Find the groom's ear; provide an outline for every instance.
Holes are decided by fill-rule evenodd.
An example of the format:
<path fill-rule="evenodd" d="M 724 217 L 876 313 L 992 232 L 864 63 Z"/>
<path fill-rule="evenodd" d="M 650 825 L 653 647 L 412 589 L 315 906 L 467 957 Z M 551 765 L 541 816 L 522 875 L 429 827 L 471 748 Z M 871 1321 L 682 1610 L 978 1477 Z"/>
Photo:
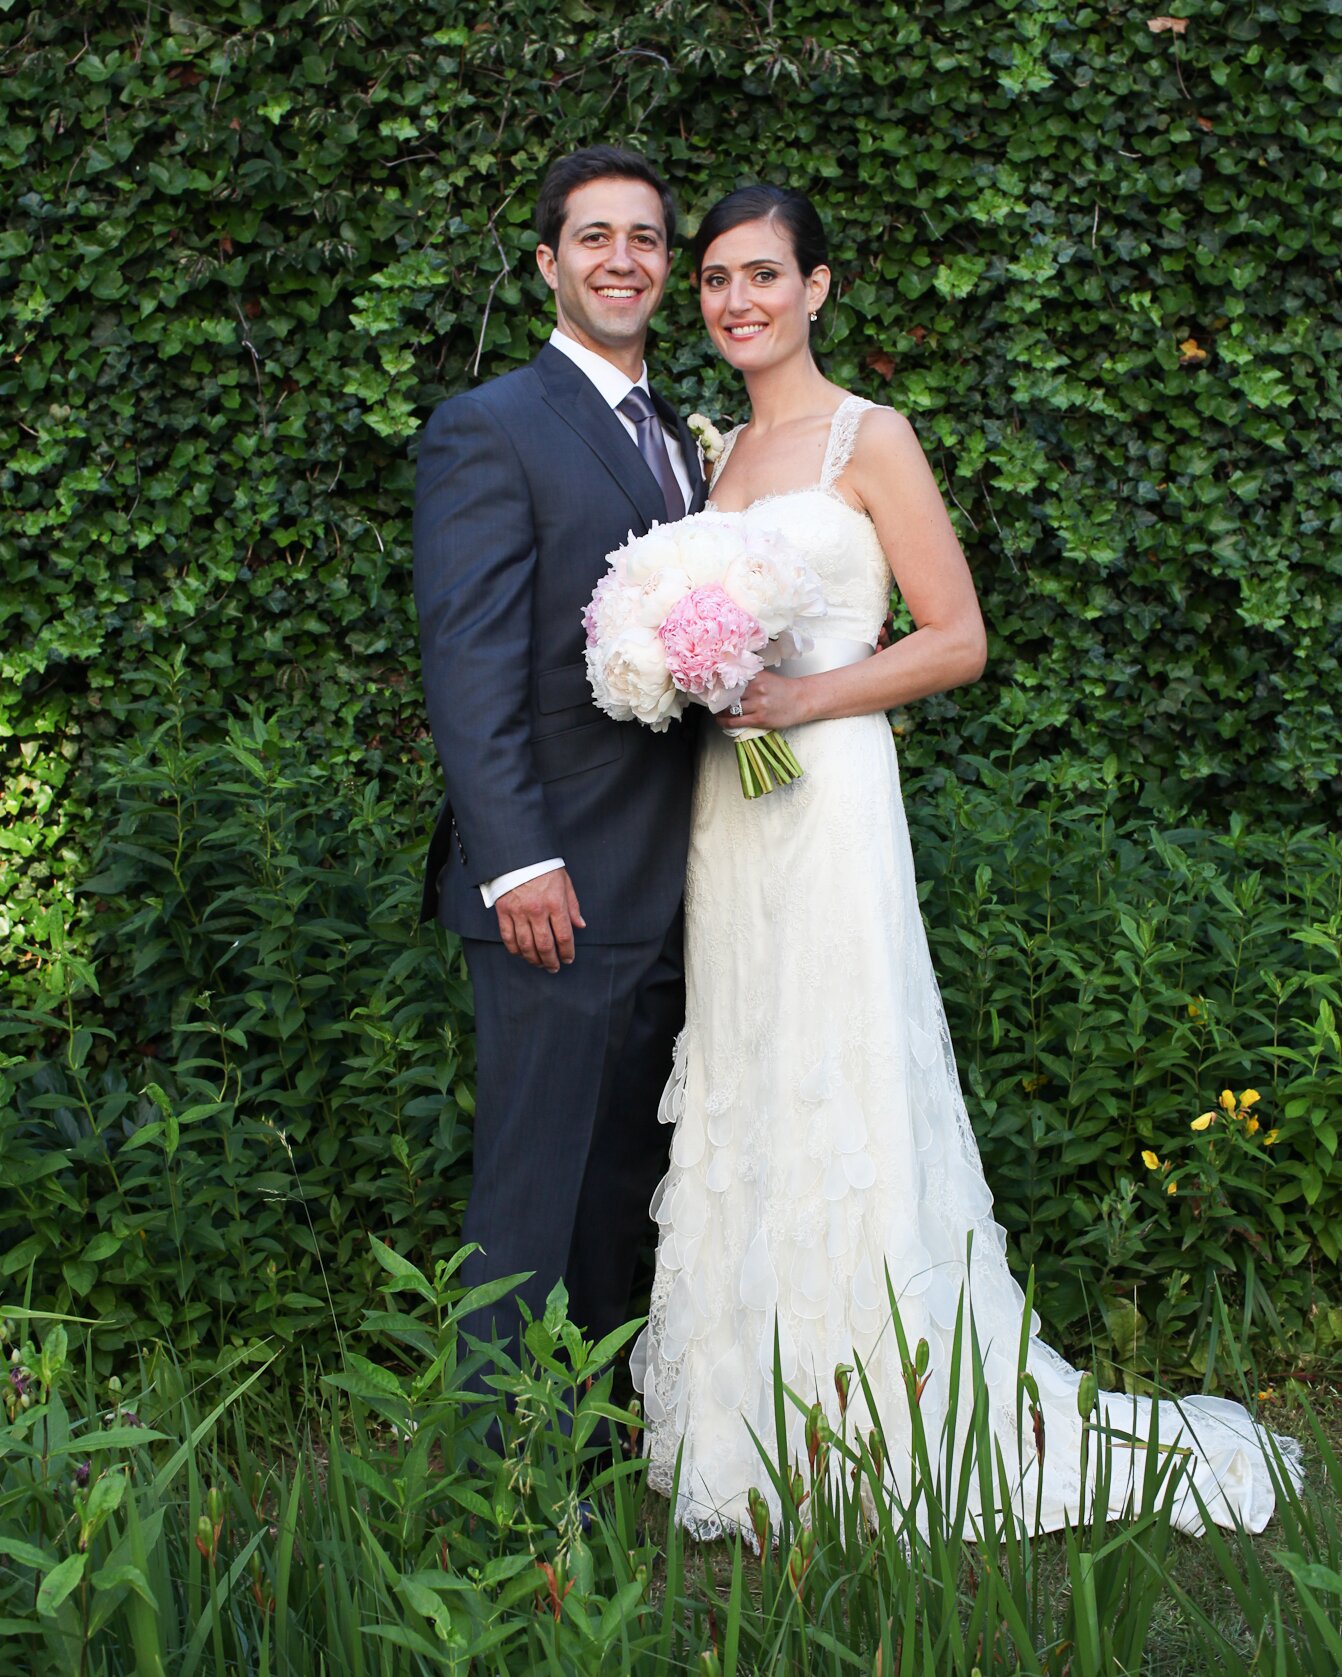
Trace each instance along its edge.
<path fill-rule="evenodd" d="M 537 266 L 548 287 L 553 291 L 557 290 L 557 260 L 554 250 L 548 245 L 538 244 L 535 254 Z"/>

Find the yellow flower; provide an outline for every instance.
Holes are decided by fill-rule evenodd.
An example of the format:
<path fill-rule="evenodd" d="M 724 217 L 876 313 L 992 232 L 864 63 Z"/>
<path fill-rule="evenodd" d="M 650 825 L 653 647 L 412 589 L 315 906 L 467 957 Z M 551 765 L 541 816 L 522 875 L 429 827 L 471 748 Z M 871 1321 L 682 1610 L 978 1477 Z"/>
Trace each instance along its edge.
<path fill-rule="evenodd" d="M 1149 1149 L 1143 1151 L 1141 1155 L 1143 1161 L 1149 1170 L 1156 1170 L 1160 1168 L 1161 1162 L 1155 1152 Z"/>
<path fill-rule="evenodd" d="M 1246 1109 L 1257 1103 L 1261 1098 L 1260 1093 L 1254 1089 L 1250 1089 L 1245 1091 L 1240 1095 L 1239 1104 L 1242 1108 Z"/>
<path fill-rule="evenodd" d="M 1260 1402 L 1270 1402 L 1274 1400 L 1276 1395 L 1274 1388 L 1269 1387 L 1259 1391 L 1257 1395 Z"/>
<path fill-rule="evenodd" d="M 1202 1017 L 1202 1009 L 1198 1001 L 1191 1001 L 1187 1007 L 1187 1011 L 1188 1015 L 1191 1019 L 1196 1020 Z"/>
<path fill-rule="evenodd" d="M 1233 1111 L 1236 1105 L 1236 1097 L 1230 1089 L 1224 1089 L 1221 1094 L 1219 1100 L 1220 1107 L 1227 1112 Z"/>
<path fill-rule="evenodd" d="M 1268 1131 L 1265 1135 L 1263 1141 L 1264 1146 L 1271 1146 L 1275 1144 L 1279 1137 L 1279 1129 L 1273 1128 Z"/>
<path fill-rule="evenodd" d="M 1171 1179 L 1167 1184 L 1166 1189 L 1167 1195 L 1174 1195 L 1177 1190 L 1177 1180 Z"/>
<path fill-rule="evenodd" d="M 1202 1114 L 1191 1122 L 1190 1129 L 1200 1132 L 1210 1127 L 1216 1115 L 1215 1111 L 1209 1111 Z"/>
<path fill-rule="evenodd" d="M 1257 1132 L 1260 1127 L 1259 1122 L 1255 1117 L 1249 1116 L 1245 1124 L 1246 1133 L 1252 1135 Z"/>

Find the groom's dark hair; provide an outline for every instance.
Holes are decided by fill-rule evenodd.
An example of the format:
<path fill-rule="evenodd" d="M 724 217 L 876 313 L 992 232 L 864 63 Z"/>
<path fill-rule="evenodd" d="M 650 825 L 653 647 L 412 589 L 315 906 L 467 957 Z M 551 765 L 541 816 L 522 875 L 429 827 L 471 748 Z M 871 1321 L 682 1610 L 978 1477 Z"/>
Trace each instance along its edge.
<path fill-rule="evenodd" d="M 656 191 L 660 199 L 668 248 L 674 243 L 676 228 L 676 208 L 670 188 L 648 161 L 639 154 L 612 145 L 595 145 L 561 157 L 552 162 L 543 181 L 535 206 L 534 223 L 541 243 L 553 250 L 557 249 L 566 217 L 568 198 L 574 190 L 595 180 L 607 178 L 629 179 L 644 182 Z"/>

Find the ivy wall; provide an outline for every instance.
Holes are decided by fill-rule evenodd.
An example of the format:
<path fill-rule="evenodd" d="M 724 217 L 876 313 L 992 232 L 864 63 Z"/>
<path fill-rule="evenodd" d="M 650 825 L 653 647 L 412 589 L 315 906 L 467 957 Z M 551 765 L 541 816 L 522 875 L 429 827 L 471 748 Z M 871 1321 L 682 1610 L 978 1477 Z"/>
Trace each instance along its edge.
<path fill-rule="evenodd" d="M 11 929 L 36 901 L 66 896 L 99 816 L 89 769 L 106 740 L 137 725 L 145 655 L 181 645 L 230 697 L 302 691 L 336 755 L 423 751 L 408 584 L 408 510 L 415 429 L 442 395 L 528 358 L 547 328 L 528 208 L 552 153 L 603 136 L 642 145 L 675 181 L 690 223 L 720 191 L 759 175 L 812 188 L 828 215 L 841 285 L 824 327 L 832 375 L 912 414 L 942 477 L 984 592 L 994 643 L 988 681 L 909 720 L 914 756 L 954 769 L 960 750 L 1015 750 L 1097 771 L 1108 758 L 1168 804 L 1327 812 L 1342 783 L 1339 677 L 1339 143 L 1342 138 L 1342 16 L 1331 0 L 1273 6 L 1198 0 L 1181 20 L 1042 0 L 949 0 L 911 7 L 780 0 L 766 7 L 670 0 L 635 8 L 536 0 L 486 10 L 405 0 L 9 6 L 0 13 L 6 225 L 0 240 L 5 528 L 0 549 L 0 744 Z M 656 374 L 685 402 L 736 416 L 741 392 L 706 351 L 683 256 L 656 334 Z"/>

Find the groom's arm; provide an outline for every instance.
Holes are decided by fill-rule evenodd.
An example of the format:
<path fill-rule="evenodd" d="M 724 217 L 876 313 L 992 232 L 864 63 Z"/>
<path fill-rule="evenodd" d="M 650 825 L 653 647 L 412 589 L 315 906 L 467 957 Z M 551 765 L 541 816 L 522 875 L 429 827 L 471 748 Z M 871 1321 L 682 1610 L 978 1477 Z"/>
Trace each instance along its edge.
<path fill-rule="evenodd" d="M 414 594 L 419 615 L 424 684 L 430 725 L 469 871 L 478 885 L 562 854 L 532 760 L 529 692 L 535 535 L 526 473 L 508 432 L 484 403 L 467 393 L 440 406 L 427 424 L 418 458 L 414 528 Z"/>

